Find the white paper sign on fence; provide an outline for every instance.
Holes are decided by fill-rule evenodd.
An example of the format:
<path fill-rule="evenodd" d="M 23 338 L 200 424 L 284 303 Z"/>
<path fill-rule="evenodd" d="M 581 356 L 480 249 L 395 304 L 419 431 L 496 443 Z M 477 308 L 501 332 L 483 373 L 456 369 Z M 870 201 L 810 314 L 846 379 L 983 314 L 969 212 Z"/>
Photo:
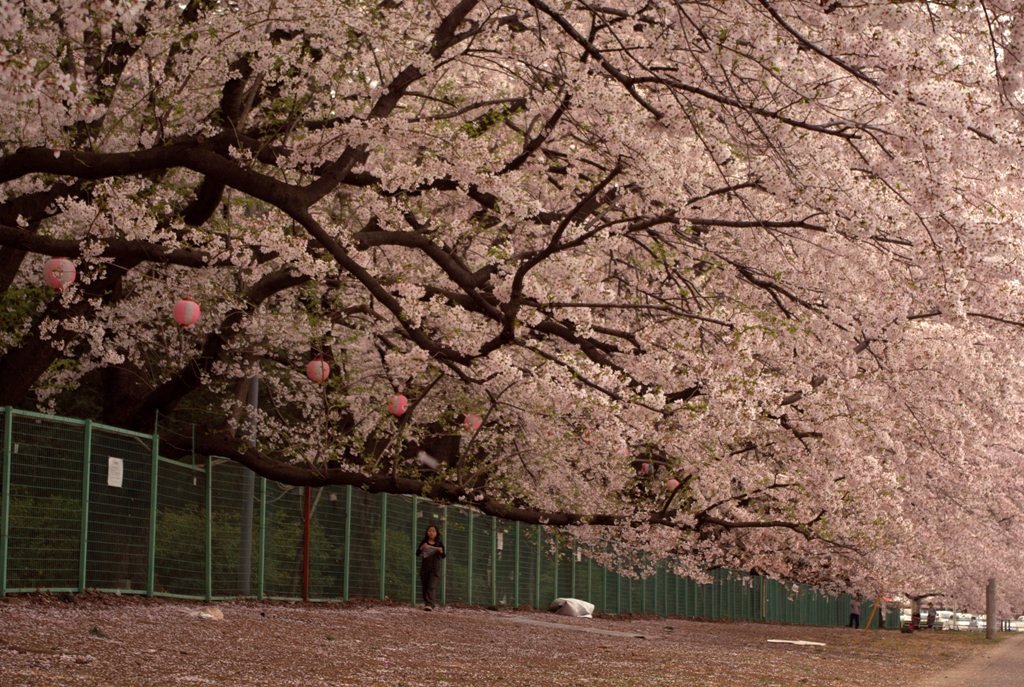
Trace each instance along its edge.
<path fill-rule="evenodd" d="M 121 488 L 123 483 L 123 459 L 112 457 L 108 457 L 107 485 L 112 487 Z"/>

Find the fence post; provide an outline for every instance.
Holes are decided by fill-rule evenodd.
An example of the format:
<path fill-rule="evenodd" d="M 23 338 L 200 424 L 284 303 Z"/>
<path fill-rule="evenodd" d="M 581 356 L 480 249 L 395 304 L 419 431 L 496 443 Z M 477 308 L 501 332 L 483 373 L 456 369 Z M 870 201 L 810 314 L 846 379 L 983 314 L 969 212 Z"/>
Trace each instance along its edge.
<path fill-rule="evenodd" d="M 417 573 L 418 531 L 418 496 L 414 495 L 412 498 L 412 516 L 411 521 L 412 525 L 411 534 L 411 542 L 413 543 L 411 570 L 411 601 L 412 605 L 416 605 L 417 599 Z M 440 538 L 440 533 L 437 534 Z"/>
<path fill-rule="evenodd" d="M 156 539 L 159 459 L 159 436 L 154 429 L 151 446 L 151 471 L 149 527 L 146 590 L 146 594 L 151 597 L 154 593 L 155 579 Z"/>
<path fill-rule="evenodd" d="M 519 590 L 520 584 L 520 523 L 517 519 L 514 523 L 514 584 L 513 599 L 514 607 L 518 608 L 520 605 L 520 592 Z"/>
<path fill-rule="evenodd" d="M 260 501 L 258 518 L 259 536 L 259 552 L 257 564 L 257 598 L 263 600 L 265 596 L 265 579 L 266 567 L 265 563 L 266 551 L 266 506 L 267 482 L 266 478 L 260 477 Z"/>
<path fill-rule="evenodd" d="M 352 485 L 346 485 L 346 495 L 344 537 L 343 566 L 343 600 L 347 601 L 349 598 L 349 589 L 350 567 L 351 557 L 350 553 L 351 539 L 351 523 L 352 507 L 353 489 Z"/>
<path fill-rule="evenodd" d="M 206 495 L 205 542 L 205 596 L 208 601 L 212 599 L 212 534 L 213 502 L 213 469 L 214 461 L 213 456 L 207 456 L 206 483 Z"/>
<path fill-rule="evenodd" d="M 380 532 L 379 536 L 380 544 L 379 569 L 379 598 L 383 600 L 386 595 L 386 573 L 387 512 L 388 492 L 381 492 L 380 523 Z"/>
<path fill-rule="evenodd" d="M 0 488 L 0 596 L 5 596 L 7 588 L 7 563 L 8 541 L 10 510 L 10 487 L 12 452 L 13 411 L 12 407 L 4 407 L 4 424 L 2 448 L 0 448 Z"/>
<path fill-rule="evenodd" d="M 497 569 L 498 565 L 497 548 L 497 529 L 498 525 L 496 516 L 491 515 L 491 605 L 492 607 L 497 605 Z"/>
<path fill-rule="evenodd" d="M 467 592 L 467 604 L 472 605 L 473 589 L 473 567 L 474 545 L 474 513 L 470 508 L 468 511 L 468 541 Z"/>
<path fill-rule="evenodd" d="M 84 427 L 83 468 L 82 499 L 79 571 L 79 591 L 84 592 L 86 588 L 88 533 L 91 468 L 92 440 L 92 420 L 86 420 Z"/>

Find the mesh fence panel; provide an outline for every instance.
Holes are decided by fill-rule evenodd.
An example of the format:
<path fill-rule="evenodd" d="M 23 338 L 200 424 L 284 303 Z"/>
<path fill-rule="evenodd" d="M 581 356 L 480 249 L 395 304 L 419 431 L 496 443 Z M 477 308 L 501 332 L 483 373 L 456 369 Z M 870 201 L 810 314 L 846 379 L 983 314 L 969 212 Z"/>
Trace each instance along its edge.
<path fill-rule="evenodd" d="M 493 603 L 492 537 L 493 525 L 491 516 L 474 516 L 473 539 L 473 555 L 472 588 L 473 594 L 472 603 L 486 605 Z"/>
<path fill-rule="evenodd" d="M 16 416 L 12 420 L 7 578 L 8 590 L 76 589 L 85 583 L 80 578 L 82 531 L 83 471 L 85 440 L 84 423 Z"/>
<path fill-rule="evenodd" d="M 470 512 L 463 508 L 449 507 L 444 540 L 446 545 L 445 574 L 445 603 L 470 603 L 471 586 L 469 581 L 471 568 Z M 474 518 L 473 526 L 477 525 Z"/>
<path fill-rule="evenodd" d="M 350 547 L 350 567 L 349 592 L 351 597 L 361 597 L 374 598 L 380 596 L 380 547 L 381 501 L 379 496 L 370 494 L 360 490 L 353 490 L 352 495 Z"/>
<path fill-rule="evenodd" d="M 495 532 L 496 542 L 496 603 L 500 606 L 515 606 L 517 593 L 516 539 L 517 531 L 514 523 L 508 521 L 498 520 Z"/>
<path fill-rule="evenodd" d="M 314 599 L 340 599 L 344 597 L 344 573 L 346 534 L 345 529 L 347 497 L 348 488 L 329 486 L 314 490 L 313 506 L 311 510 L 310 555 L 310 597 Z"/>
<path fill-rule="evenodd" d="M 387 597 L 400 601 L 414 602 L 417 584 L 419 559 L 415 556 L 418 540 L 414 542 L 411 527 L 413 516 L 413 503 L 410 497 L 389 495 L 387 499 L 387 524 L 386 531 L 387 547 L 385 563 L 385 593 Z"/>
<path fill-rule="evenodd" d="M 264 583 L 264 594 L 270 597 L 301 599 L 303 595 L 304 565 L 305 488 L 268 482 L 266 489 L 265 520 Z M 311 550 L 315 550 L 314 541 L 314 531 L 319 541 L 324 537 L 322 529 L 311 525 L 310 532 Z"/>
<path fill-rule="evenodd" d="M 113 432 L 96 426 L 93 431 L 88 526 L 87 586 L 92 588 L 145 591 L 147 583 L 149 536 L 150 487 L 152 479 L 152 439 Z"/>
<path fill-rule="evenodd" d="M 574 554 L 571 546 L 566 542 L 564 537 L 558 537 L 558 545 L 556 552 L 557 578 L 554 593 L 555 597 L 574 597 L 573 583 L 574 571 Z"/>
<path fill-rule="evenodd" d="M 212 584 L 211 590 L 214 597 L 222 597 L 255 595 L 258 560 L 258 523 L 255 502 L 256 480 L 251 477 L 252 473 L 239 465 L 217 458 L 210 461 L 212 468 L 208 473 L 211 482 L 212 498 L 211 520 L 212 527 L 210 576 Z"/>
<path fill-rule="evenodd" d="M 642 612 L 650 614 L 656 614 L 659 612 L 658 607 L 658 594 L 659 580 L 656 574 L 648 577 L 642 580 L 641 588 L 642 608 Z"/>
<path fill-rule="evenodd" d="M 154 586 L 156 592 L 200 597 L 205 594 L 205 529 L 206 507 L 205 503 L 206 473 L 204 468 L 160 458 L 158 473 L 157 523 Z"/>
<path fill-rule="evenodd" d="M 521 526 L 519 540 L 519 604 L 534 608 L 539 608 L 536 592 L 536 584 L 537 578 L 536 574 L 538 553 L 537 546 L 537 535 L 540 530 L 535 526 Z"/>

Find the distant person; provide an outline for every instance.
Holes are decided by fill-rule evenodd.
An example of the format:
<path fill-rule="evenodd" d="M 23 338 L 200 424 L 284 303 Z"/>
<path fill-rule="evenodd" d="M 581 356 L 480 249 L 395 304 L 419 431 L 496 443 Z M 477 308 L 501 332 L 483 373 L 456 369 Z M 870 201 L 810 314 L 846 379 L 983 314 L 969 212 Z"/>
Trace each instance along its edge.
<path fill-rule="evenodd" d="M 969 621 L 968 629 L 973 630 L 978 630 L 979 626 L 978 621 L 976 616 L 972 615 Z"/>
<path fill-rule="evenodd" d="M 424 610 L 432 611 L 436 603 L 436 597 L 441 568 L 441 561 L 446 555 L 442 541 L 436 525 L 430 525 L 426 528 L 424 536 L 417 548 L 416 555 L 421 557 L 420 576 L 424 601 Z"/>
<path fill-rule="evenodd" d="M 855 628 L 859 628 L 859 623 L 861 608 L 859 599 L 851 598 L 850 602 L 849 623 L 848 627 Z"/>
<path fill-rule="evenodd" d="M 926 622 L 926 627 L 929 629 L 935 629 L 936 614 L 936 610 L 933 603 L 929 602 L 927 611 Z"/>

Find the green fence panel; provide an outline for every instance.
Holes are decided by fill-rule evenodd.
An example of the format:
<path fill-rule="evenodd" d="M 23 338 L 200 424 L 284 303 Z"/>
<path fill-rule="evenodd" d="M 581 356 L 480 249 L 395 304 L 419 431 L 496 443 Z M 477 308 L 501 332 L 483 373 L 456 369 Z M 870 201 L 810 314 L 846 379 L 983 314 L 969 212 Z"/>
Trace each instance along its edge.
<path fill-rule="evenodd" d="M 311 599 L 319 600 L 340 599 L 344 597 L 345 527 L 348 491 L 345 487 L 330 486 L 312 490 L 312 500 L 310 516 L 310 569 L 309 594 Z"/>
<path fill-rule="evenodd" d="M 641 586 L 642 612 L 650 614 L 659 614 L 657 599 L 658 585 L 657 574 L 653 574 L 644 579 Z"/>
<path fill-rule="evenodd" d="M 265 533 L 263 559 L 263 585 L 264 595 L 271 598 L 302 599 L 303 593 L 305 514 L 305 488 L 268 482 L 266 491 L 265 516 Z M 315 552 L 318 548 L 329 549 L 323 540 L 327 538 L 322 528 L 311 526 L 310 547 Z M 316 495 L 317 490 L 311 490 L 311 498 L 315 499 Z M 215 471 L 215 485 L 219 474 Z M 254 556 L 258 553 L 254 542 Z M 313 509 L 311 500 L 311 522 Z M 250 591 L 257 589 L 254 584 Z M 258 566 L 254 562 L 253 571 Z"/>
<path fill-rule="evenodd" d="M 556 529 L 540 528 L 538 551 L 539 571 L 537 578 L 538 588 L 538 608 L 546 609 L 558 595 L 557 589 L 558 581 L 558 547 L 559 543 Z"/>
<path fill-rule="evenodd" d="M 353 488 L 352 494 L 349 572 L 348 584 L 350 597 L 376 598 L 379 594 L 380 576 L 381 572 L 380 565 L 380 500 L 378 496 Z"/>
<path fill-rule="evenodd" d="M 206 472 L 205 467 L 161 459 L 158 464 L 158 485 L 154 592 L 160 594 L 178 595 L 201 598 L 205 592 L 205 530 L 206 508 L 205 504 Z"/>
<path fill-rule="evenodd" d="M 245 479 L 246 468 L 221 458 L 211 460 L 213 466 L 209 473 L 212 501 L 210 523 L 212 527 L 210 576 L 212 585 L 212 596 L 218 598 L 256 595 L 258 583 L 259 555 L 259 525 L 256 499 L 258 490 L 254 481 Z M 274 536 L 289 542 L 295 526 L 287 517 L 280 517 L 278 528 L 268 528 L 268 533 L 274 530 Z M 269 496 L 268 519 L 275 518 L 270 509 L 275 503 L 275 496 L 282 496 L 290 505 L 292 493 L 301 490 L 291 487 L 279 489 L 276 494 Z M 267 581 L 273 579 L 268 560 Z M 247 541 L 249 550 L 246 556 L 242 541 Z M 278 504 L 278 508 L 287 510 L 288 506 Z M 287 576 L 292 570 L 287 570 L 282 573 Z M 298 528 L 301 537 L 301 523 Z"/>
<path fill-rule="evenodd" d="M 518 586 L 517 573 L 516 538 L 517 529 L 514 522 L 498 520 L 495 532 L 496 576 L 495 603 L 500 606 L 516 607 Z"/>
<path fill-rule="evenodd" d="M 532 525 L 521 525 L 519 529 L 519 600 L 520 606 L 526 606 L 532 608 L 539 608 L 539 601 L 536 594 L 537 586 L 537 579 L 536 575 L 538 556 L 537 533 L 540 529 Z"/>
<path fill-rule="evenodd" d="M 149 526 L 152 444 L 152 437 L 118 432 L 95 424 L 92 429 L 92 440 L 88 520 L 88 545 L 86 587 L 145 593 L 148 573 Z"/>
<path fill-rule="evenodd" d="M 560 533 L 552 532 L 557 542 L 555 565 L 557 566 L 557 573 L 555 585 L 553 592 L 554 597 L 572 598 L 574 596 L 573 583 L 574 555 L 571 540 Z"/>
<path fill-rule="evenodd" d="M 412 557 L 419 539 L 414 540 L 410 525 L 413 515 L 413 505 L 411 497 L 389 495 L 387 499 L 387 516 L 386 523 L 387 553 L 385 565 L 385 595 L 391 599 L 409 602 L 415 591 L 414 579 L 412 573 Z"/>
<path fill-rule="evenodd" d="M 472 550 L 470 535 L 470 513 L 466 509 L 449 506 L 445 538 L 447 557 L 445 561 L 446 577 L 446 603 L 469 603 L 470 597 L 469 573 L 472 567 L 470 557 Z"/>
<path fill-rule="evenodd" d="M 38 416 L 16 412 L 12 417 L 7 552 L 7 591 L 74 590 L 81 588 L 80 565 L 82 559 L 83 467 L 85 440 L 85 423 Z"/>
<path fill-rule="evenodd" d="M 491 517 L 478 515 L 474 513 L 473 520 L 472 543 L 472 603 L 476 605 L 491 605 L 493 597 L 493 574 L 491 557 L 492 551 L 492 533 L 493 527 Z"/>

